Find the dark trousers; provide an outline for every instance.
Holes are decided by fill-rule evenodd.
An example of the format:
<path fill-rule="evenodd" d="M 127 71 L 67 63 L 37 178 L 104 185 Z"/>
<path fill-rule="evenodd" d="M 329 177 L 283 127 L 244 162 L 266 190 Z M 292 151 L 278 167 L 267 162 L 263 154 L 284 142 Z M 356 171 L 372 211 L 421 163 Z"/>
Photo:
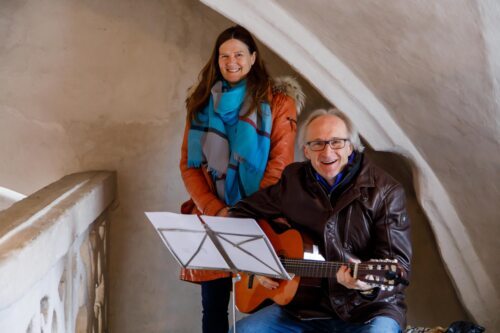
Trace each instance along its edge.
<path fill-rule="evenodd" d="M 203 333 L 227 333 L 229 329 L 228 314 L 228 307 L 232 285 L 231 278 L 223 278 L 201 283 L 202 305 L 203 310 L 202 325 L 202 329 Z"/>

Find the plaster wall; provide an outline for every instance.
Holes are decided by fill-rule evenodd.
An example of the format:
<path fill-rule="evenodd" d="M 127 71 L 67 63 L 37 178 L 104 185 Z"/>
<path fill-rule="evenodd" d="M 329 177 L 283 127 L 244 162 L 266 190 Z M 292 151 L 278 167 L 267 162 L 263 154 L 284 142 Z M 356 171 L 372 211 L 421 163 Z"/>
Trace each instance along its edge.
<path fill-rule="evenodd" d="M 147 222 L 143 212 L 159 210 L 178 211 L 179 204 L 187 198 L 178 170 L 178 162 L 185 114 L 183 103 L 187 88 L 193 84 L 200 69 L 208 57 L 216 34 L 233 23 L 196 1 L 61 1 L 6 1 L 0 2 L 0 156 L 5 157 L 0 159 L 0 185 L 28 194 L 68 173 L 94 169 L 116 170 L 118 177 L 118 205 L 111 215 L 110 238 L 110 291 L 109 320 L 111 332 L 199 332 L 199 287 L 177 281 L 178 267 Z M 432 268 L 434 278 L 444 284 L 443 288 L 425 289 L 428 280 L 420 279 L 410 291 L 410 300 L 414 306 L 410 316 L 415 324 L 444 325 L 453 319 L 461 319 L 465 316 L 455 296 L 437 253 L 430 230 L 417 204 L 414 215 L 423 224 L 417 224 L 416 240 L 426 249 L 420 253 L 432 261 L 430 268 L 421 262 L 421 272 Z M 274 74 L 293 73 L 292 69 L 266 48 L 262 49 L 263 56 Z M 307 110 L 329 104 L 305 82 L 301 81 L 308 96 Z M 439 295 L 436 306 L 447 308 L 437 317 L 433 306 L 421 302 L 423 298 L 431 302 L 434 295 Z"/>

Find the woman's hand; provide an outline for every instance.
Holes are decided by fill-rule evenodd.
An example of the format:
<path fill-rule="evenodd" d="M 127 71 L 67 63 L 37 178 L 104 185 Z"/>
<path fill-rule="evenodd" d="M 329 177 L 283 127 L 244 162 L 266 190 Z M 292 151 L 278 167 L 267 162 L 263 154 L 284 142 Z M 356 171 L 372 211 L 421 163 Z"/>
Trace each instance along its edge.
<path fill-rule="evenodd" d="M 221 209 L 217 212 L 216 216 L 227 217 L 229 216 L 229 207 L 225 206 L 227 207 L 225 207 Z"/>
<path fill-rule="evenodd" d="M 276 281 L 270 278 L 263 276 L 256 275 L 255 277 L 258 282 L 264 287 L 268 289 L 273 290 L 279 287 L 279 282 Z"/>

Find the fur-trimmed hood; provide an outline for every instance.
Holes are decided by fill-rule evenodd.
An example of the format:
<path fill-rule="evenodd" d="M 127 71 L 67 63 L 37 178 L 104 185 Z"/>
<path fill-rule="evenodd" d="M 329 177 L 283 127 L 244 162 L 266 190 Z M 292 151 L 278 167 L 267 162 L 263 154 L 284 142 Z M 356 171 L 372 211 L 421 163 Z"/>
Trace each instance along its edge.
<path fill-rule="evenodd" d="M 287 94 L 285 95 L 289 96 L 294 99 L 296 105 L 297 111 L 297 115 L 299 115 L 303 108 L 305 103 L 305 95 L 303 92 L 301 87 L 296 79 L 292 77 L 288 76 L 284 76 L 273 79 L 272 91 L 273 95 L 280 93 Z"/>

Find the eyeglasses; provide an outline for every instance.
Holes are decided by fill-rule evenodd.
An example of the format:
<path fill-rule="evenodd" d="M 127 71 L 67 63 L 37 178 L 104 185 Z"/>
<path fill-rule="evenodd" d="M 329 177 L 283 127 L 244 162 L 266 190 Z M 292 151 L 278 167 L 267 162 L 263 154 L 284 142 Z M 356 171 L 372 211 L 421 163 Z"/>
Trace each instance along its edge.
<path fill-rule="evenodd" d="M 350 140 L 349 139 L 341 138 L 334 138 L 330 140 L 318 140 L 306 142 L 306 145 L 313 151 L 323 151 L 327 144 L 333 149 L 341 149 L 345 147 L 345 142 Z"/>

